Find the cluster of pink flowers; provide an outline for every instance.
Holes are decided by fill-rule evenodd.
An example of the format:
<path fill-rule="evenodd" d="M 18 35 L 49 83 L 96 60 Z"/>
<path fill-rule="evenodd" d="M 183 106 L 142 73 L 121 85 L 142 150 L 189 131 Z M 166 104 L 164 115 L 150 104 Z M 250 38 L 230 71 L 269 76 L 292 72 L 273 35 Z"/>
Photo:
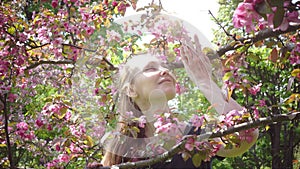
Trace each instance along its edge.
<path fill-rule="evenodd" d="M 214 157 L 218 151 L 219 151 L 222 146 L 221 144 L 211 141 L 197 141 L 196 138 L 192 137 L 189 137 L 185 145 L 185 149 L 186 149 L 191 152 L 194 150 L 198 150 L 196 151 L 200 153 L 204 156 L 204 161 L 210 161 L 212 157 Z"/>
<path fill-rule="evenodd" d="M 249 89 L 248 89 L 250 93 L 250 94 L 255 95 L 259 92 L 262 85 L 262 83 L 260 83 L 254 86 Z"/>
<path fill-rule="evenodd" d="M 69 128 L 72 135 L 78 138 L 81 138 L 83 134 L 87 133 L 86 132 L 86 129 L 84 125 L 82 124 L 78 125 L 80 126 L 70 125 Z"/>
<path fill-rule="evenodd" d="M 271 4 L 267 4 L 268 2 L 261 0 L 244 0 L 244 2 L 240 3 L 236 9 L 233 15 L 233 23 L 236 28 L 246 27 L 246 32 L 256 31 L 265 27 L 267 27 L 275 29 L 286 30 L 288 27 L 290 23 L 300 23 L 299 15 L 298 11 L 293 11 L 289 10 L 294 4 L 293 5 L 291 1 L 283 1 L 282 4 L 282 8 L 274 6 L 274 8 Z M 276 12 L 282 12 L 277 10 L 284 10 L 284 15 L 281 23 L 278 27 L 274 27 L 274 22 L 273 24 L 274 17 Z M 265 21 L 263 15 L 259 14 L 261 13 L 266 14 L 267 18 Z M 255 26 L 256 24 L 259 25 L 259 26 L 258 30 Z M 269 10 L 271 12 L 266 12 Z M 266 8 L 270 8 L 271 9 L 266 9 Z M 281 18 L 277 18 L 275 19 L 279 19 Z M 257 8 L 262 8 L 260 9 Z M 263 9 L 264 11 L 261 10 Z"/>
<path fill-rule="evenodd" d="M 250 113 L 245 109 L 244 109 L 240 111 L 236 110 L 233 110 L 224 115 L 221 116 L 220 119 L 221 122 L 218 125 L 218 126 L 217 130 L 224 129 L 226 130 L 229 127 L 245 122 L 250 120 L 250 118 L 258 119 L 259 117 L 259 113 L 258 109 L 254 106 L 253 107 L 253 116 L 251 117 Z M 253 137 L 252 132 L 256 129 L 254 128 L 246 130 L 245 130 L 238 133 L 238 137 L 240 140 L 244 140 L 250 143 L 253 139 Z M 265 102 L 261 101 L 262 104 Z"/>
<path fill-rule="evenodd" d="M 289 59 L 290 59 L 290 63 L 295 65 L 299 65 L 300 63 L 300 43 L 296 43 L 295 40 L 292 40 L 292 42 L 294 42 L 296 46 L 295 47 L 291 53 L 291 55 Z"/>
<path fill-rule="evenodd" d="M 145 128 L 145 125 L 147 121 L 146 120 L 146 116 L 142 115 L 144 116 L 140 116 L 138 120 L 139 125 L 140 126 L 138 127 Z"/>
<path fill-rule="evenodd" d="M 59 118 L 63 118 L 67 121 L 70 120 L 70 119 L 72 115 L 71 111 L 70 111 L 68 106 L 62 103 L 55 103 L 53 104 L 49 103 L 44 106 L 42 111 L 41 112 L 42 115 L 50 116 L 55 115 L 53 116 L 58 116 Z"/>
<path fill-rule="evenodd" d="M 249 114 L 245 108 L 244 109 L 239 111 L 237 110 L 232 110 L 227 113 L 224 115 L 220 116 L 220 129 L 230 127 L 243 122 L 248 121 L 250 117 L 250 112 Z M 255 112 L 255 118 L 258 118 L 258 112 Z"/>
<path fill-rule="evenodd" d="M 71 158 L 70 155 L 69 155 L 65 153 L 61 154 L 59 154 L 57 158 L 52 160 L 52 161 L 47 163 L 46 165 L 47 169 L 58 168 L 60 168 L 60 163 L 67 163 L 69 162 Z"/>
<path fill-rule="evenodd" d="M 181 131 L 180 133 L 183 123 L 182 123 L 177 119 L 179 118 L 173 117 L 173 115 L 169 112 L 156 116 L 157 119 L 155 123 L 154 122 L 154 126 L 156 129 L 156 134 L 165 134 L 168 136 L 176 136 L 181 133 Z"/>
<path fill-rule="evenodd" d="M 20 139 L 31 140 L 35 138 L 35 136 L 34 131 L 30 130 L 29 131 L 29 127 L 27 123 L 25 122 L 21 122 L 16 125 L 17 129 L 15 133 L 19 136 L 22 138 Z"/>
<path fill-rule="evenodd" d="M 240 3 L 236 9 L 233 15 L 233 23 L 236 28 L 246 27 L 246 32 L 250 32 L 253 30 L 255 30 L 255 26 L 253 22 L 253 21 L 257 21 L 261 18 L 259 14 L 255 11 L 255 3 L 253 2 L 243 1 L 245 2 Z"/>
<path fill-rule="evenodd" d="M 205 115 L 200 116 L 195 114 L 193 114 L 193 115 L 190 121 L 191 121 L 193 128 L 194 126 L 196 131 L 197 130 L 200 128 L 204 126 L 206 121 L 205 122 L 205 118 L 206 120 Z"/>
<path fill-rule="evenodd" d="M 251 143 L 252 142 L 254 138 L 252 134 L 255 129 L 253 128 L 254 129 L 250 129 L 239 132 L 239 138 L 241 141 L 245 141 L 249 143 Z"/>

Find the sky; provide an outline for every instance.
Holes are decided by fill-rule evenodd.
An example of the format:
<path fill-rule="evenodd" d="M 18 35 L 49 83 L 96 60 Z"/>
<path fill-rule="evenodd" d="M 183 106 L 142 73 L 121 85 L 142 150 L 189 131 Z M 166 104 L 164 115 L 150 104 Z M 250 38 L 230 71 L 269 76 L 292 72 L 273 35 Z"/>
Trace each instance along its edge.
<path fill-rule="evenodd" d="M 212 40 L 213 38 L 212 28 L 217 28 L 217 25 L 211 20 L 211 16 L 208 11 L 210 10 L 213 14 L 215 16 L 217 15 L 218 9 L 218 0 L 161 0 L 161 1 L 163 8 L 171 14 L 173 14 L 192 24 L 192 25 L 196 27 L 205 35 L 208 40 Z M 137 7 L 141 7 L 150 3 L 153 0 L 139 0 L 137 4 Z M 127 17 L 129 15 L 135 14 L 133 9 L 129 9 L 126 13 Z"/>

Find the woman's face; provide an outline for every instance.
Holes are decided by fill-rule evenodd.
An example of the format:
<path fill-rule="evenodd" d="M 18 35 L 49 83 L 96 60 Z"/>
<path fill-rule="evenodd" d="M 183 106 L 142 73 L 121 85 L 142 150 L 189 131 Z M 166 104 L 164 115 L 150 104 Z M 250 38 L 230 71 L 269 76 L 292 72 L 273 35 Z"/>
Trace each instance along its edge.
<path fill-rule="evenodd" d="M 153 56 L 147 56 L 137 56 L 135 68 L 137 68 L 138 72 L 133 79 L 133 85 L 134 89 L 137 94 L 137 98 L 134 99 L 140 99 L 140 101 L 145 101 L 158 100 L 165 99 L 166 101 L 174 98 L 176 94 L 175 83 L 176 83 L 174 75 L 166 68 L 165 64 L 161 62 Z"/>

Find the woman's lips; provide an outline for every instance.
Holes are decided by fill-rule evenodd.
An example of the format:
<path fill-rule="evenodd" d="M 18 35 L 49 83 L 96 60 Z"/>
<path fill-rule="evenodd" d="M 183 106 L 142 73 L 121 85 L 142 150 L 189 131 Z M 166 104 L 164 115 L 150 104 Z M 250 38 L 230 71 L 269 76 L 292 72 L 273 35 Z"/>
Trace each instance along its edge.
<path fill-rule="evenodd" d="M 174 82 L 169 78 L 164 78 L 160 80 L 158 84 L 161 84 L 165 82 Z"/>

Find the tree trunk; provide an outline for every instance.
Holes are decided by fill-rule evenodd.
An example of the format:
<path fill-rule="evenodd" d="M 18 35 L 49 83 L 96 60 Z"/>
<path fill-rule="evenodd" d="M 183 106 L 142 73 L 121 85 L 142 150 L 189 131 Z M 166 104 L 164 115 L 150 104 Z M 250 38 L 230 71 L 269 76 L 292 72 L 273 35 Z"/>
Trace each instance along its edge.
<path fill-rule="evenodd" d="M 281 123 L 277 123 L 270 126 L 270 130 L 271 140 L 271 145 L 272 163 L 272 168 L 275 169 L 281 169 L 282 167 L 281 159 L 280 154 L 280 139 Z"/>
<path fill-rule="evenodd" d="M 292 124 L 290 123 L 294 123 L 296 122 L 291 122 L 287 124 L 287 129 L 286 134 L 287 132 L 286 142 L 282 143 L 284 144 L 284 158 L 283 165 L 284 163 L 284 168 L 289 169 L 293 169 L 294 149 L 293 151 L 294 139 L 294 129 L 295 129 L 294 125 L 290 127 L 288 126 Z"/>

